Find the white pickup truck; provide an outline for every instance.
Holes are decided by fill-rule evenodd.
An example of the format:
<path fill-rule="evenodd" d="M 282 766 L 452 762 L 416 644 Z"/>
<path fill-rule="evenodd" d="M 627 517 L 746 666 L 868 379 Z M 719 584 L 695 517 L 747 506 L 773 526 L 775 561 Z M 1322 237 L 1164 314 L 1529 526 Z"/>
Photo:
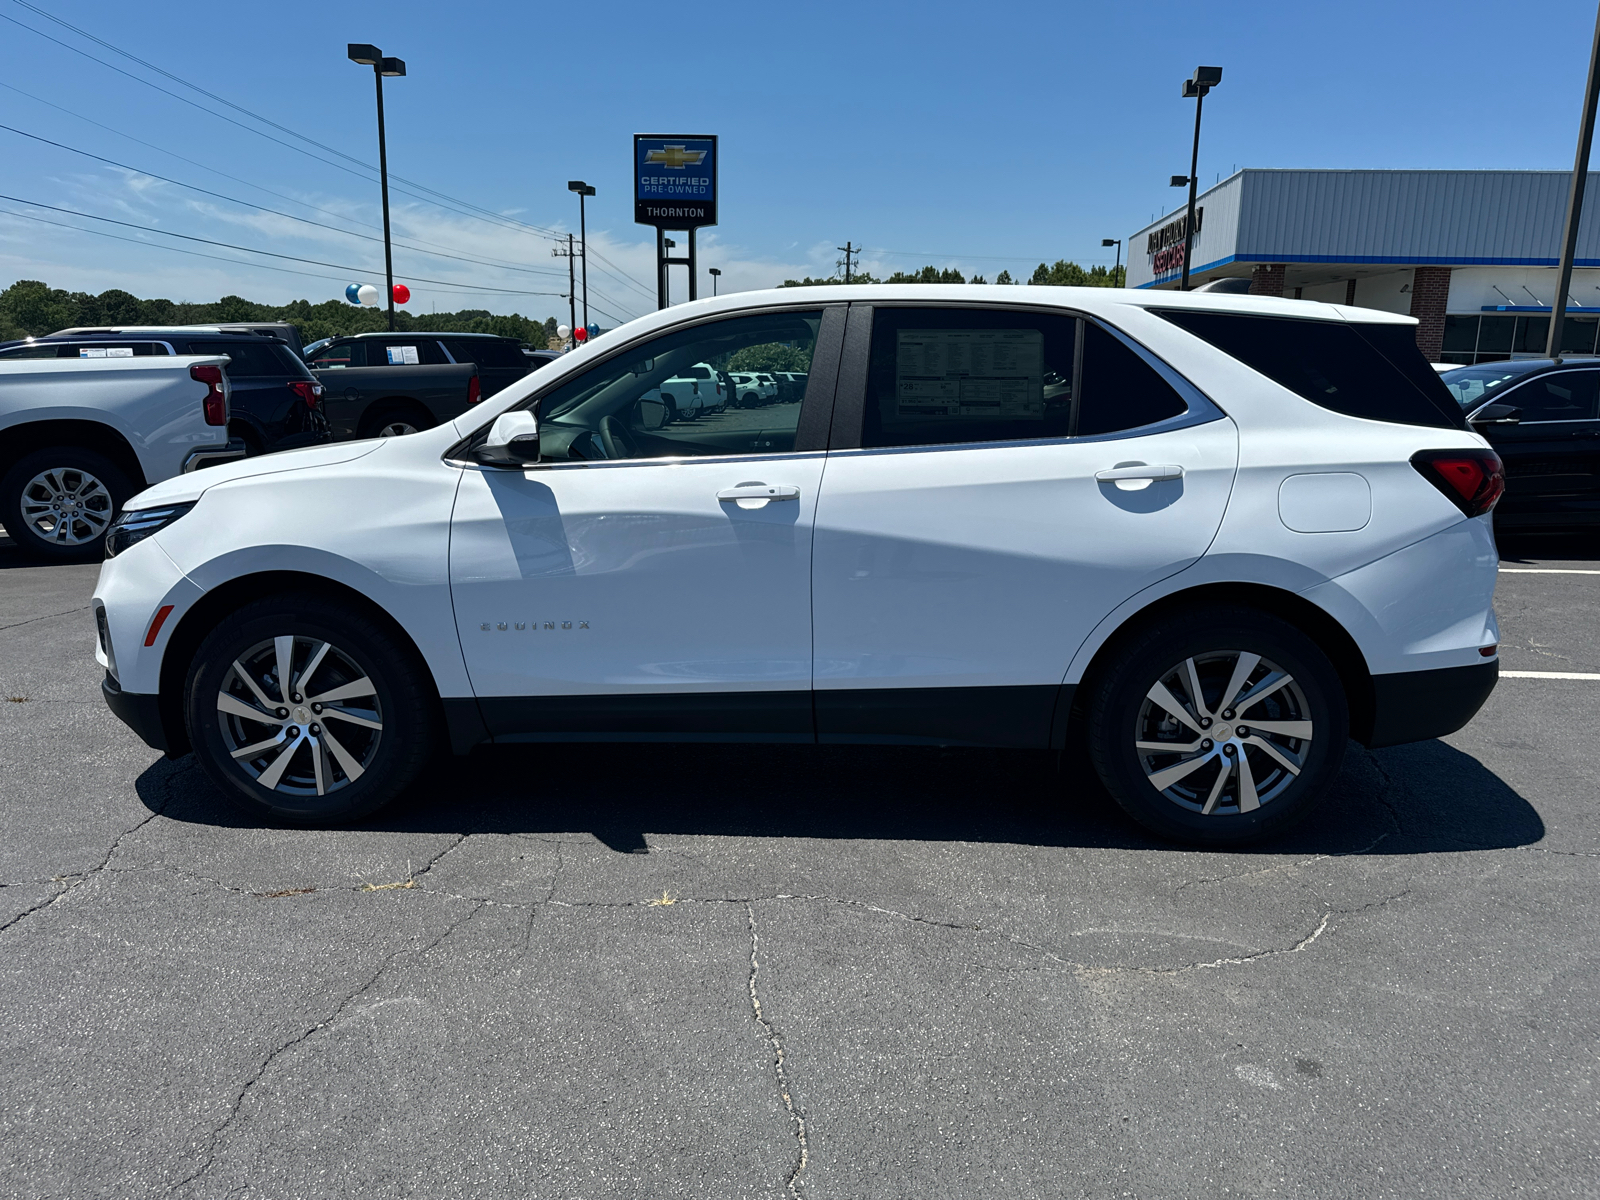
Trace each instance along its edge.
<path fill-rule="evenodd" d="M 227 430 L 230 388 L 224 356 L 141 356 L 97 358 L 0 360 L 0 525 L 21 548 L 48 562 L 96 561 L 103 553 L 103 536 L 123 504 L 135 493 L 162 480 L 219 460 L 243 456 L 243 445 L 229 445 Z"/>

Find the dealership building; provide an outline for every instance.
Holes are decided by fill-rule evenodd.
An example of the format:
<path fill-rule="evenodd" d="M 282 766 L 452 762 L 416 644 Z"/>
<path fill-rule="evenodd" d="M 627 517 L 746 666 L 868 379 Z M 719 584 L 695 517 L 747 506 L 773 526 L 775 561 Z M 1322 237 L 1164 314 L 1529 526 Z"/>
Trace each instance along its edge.
<path fill-rule="evenodd" d="M 1366 307 L 1416 316 L 1418 343 L 1430 360 L 1459 363 L 1542 356 L 1545 348 L 1571 173 L 1562 171 L 1454 171 L 1243 169 L 1198 196 L 1190 287 L 1224 278 L 1248 279 L 1250 293 Z M 1600 175 L 1590 174 L 1563 330 L 1564 353 L 1596 354 L 1600 327 Z M 1128 286 L 1145 288 L 1178 288 L 1184 258 L 1184 207 L 1136 232 L 1128 241 Z"/>

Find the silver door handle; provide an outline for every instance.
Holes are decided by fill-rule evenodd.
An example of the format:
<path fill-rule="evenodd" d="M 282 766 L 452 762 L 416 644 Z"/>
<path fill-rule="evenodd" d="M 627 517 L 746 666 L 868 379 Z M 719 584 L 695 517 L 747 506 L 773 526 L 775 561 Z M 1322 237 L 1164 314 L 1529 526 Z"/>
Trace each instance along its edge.
<path fill-rule="evenodd" d="M 798 500 L 801 491 L 797 486 L 787 485 L 769 485 L 762 483 L 744 483 L 737 486 L 721 490 L 717 494 L 717 500 L 731 502 L 752 500 L 767 501 Z"/>
<path fill-rule="evenodd" d="M 1124 480 L 1166 481 L 1184 477 L 1184 467 L 1174 464 L 1162 465 L 1153 465 L 1137 464 L 1098 471 L 1095 475 L 1096 481 L 1113 482 Z"/>

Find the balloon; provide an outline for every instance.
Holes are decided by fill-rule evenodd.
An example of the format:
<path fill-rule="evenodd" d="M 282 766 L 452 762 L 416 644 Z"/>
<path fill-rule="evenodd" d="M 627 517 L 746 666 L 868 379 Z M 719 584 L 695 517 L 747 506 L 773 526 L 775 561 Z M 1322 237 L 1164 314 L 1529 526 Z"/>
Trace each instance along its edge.
<path fill-rule="evenodd" d="M 589 335 L 588 330 L 583 327 L 578 327 L 572 331 L 575 339 L 580 343 L 586 341 Z"/>
<path fill-rule="evenodd" d="M 395 284 L 393 288 L 393 297 L 396 304 L 406 304 L 412 296 L 409 289 L 405 284 Z"/>
<path fill-rule="evenodd" d="M 571 327 L 565 324 L 558 324 L 556 331 L 558 337 L 564 339 L 572 332 Z"/>
<path fill-rule="evenodd" d="M 368 306 L 374 306 L 378 305 L 379 291 L 373 284 L 364 284 L 359 287 L 358 292 L 359 303 Z"/>
<path fill-rule="evenodd" d="M 359 293 L 361 284 L 352 283 L 347 286 L 344 294 L 349 303 L 354 304 L 359 304 L 360 300 Z"/>

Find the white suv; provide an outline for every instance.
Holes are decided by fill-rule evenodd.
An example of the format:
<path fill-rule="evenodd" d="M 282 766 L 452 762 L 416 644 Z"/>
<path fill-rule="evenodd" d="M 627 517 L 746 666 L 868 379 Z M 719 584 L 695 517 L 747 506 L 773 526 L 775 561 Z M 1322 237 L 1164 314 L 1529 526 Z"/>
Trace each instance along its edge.
<path fill-rule="evenodd" d="M 1348 736 L 1373 747 L 1440 736 L 1469 721 L 1497 680 L 1492 507 L 1503 484 L 1499 463 L 1415 348 L 1413 320 L 1374 311 L 1242 296 L 1063 288 L 885 286 L 739 294 L 657 312 L 559 360 L 448 425 L 405 438 L 341 444 L 215 468 L 148 489 L 115 524 L 94 599 L 108 702 L 151 745 L 176 756 L 192 749 L 220 789 L 256 809 L 307 822 L 356 817 L 394 798 L 444 739 L 460 754 L 483 742 L 657 740 L 948 744 L 1067 750 L 1068 787 L 1092 769 L 1133 817 L 1168 837 L 1219 845 L 1269 833 L 1299 818 L 1335 781 Z M 691 366 L 780 341 L 810 358 L 805 401 L 762 410 L 765 420 L 667 425 L 643 418 L 641 400 Z M 718 615 L 663 623 L 662 612 Z"/>

